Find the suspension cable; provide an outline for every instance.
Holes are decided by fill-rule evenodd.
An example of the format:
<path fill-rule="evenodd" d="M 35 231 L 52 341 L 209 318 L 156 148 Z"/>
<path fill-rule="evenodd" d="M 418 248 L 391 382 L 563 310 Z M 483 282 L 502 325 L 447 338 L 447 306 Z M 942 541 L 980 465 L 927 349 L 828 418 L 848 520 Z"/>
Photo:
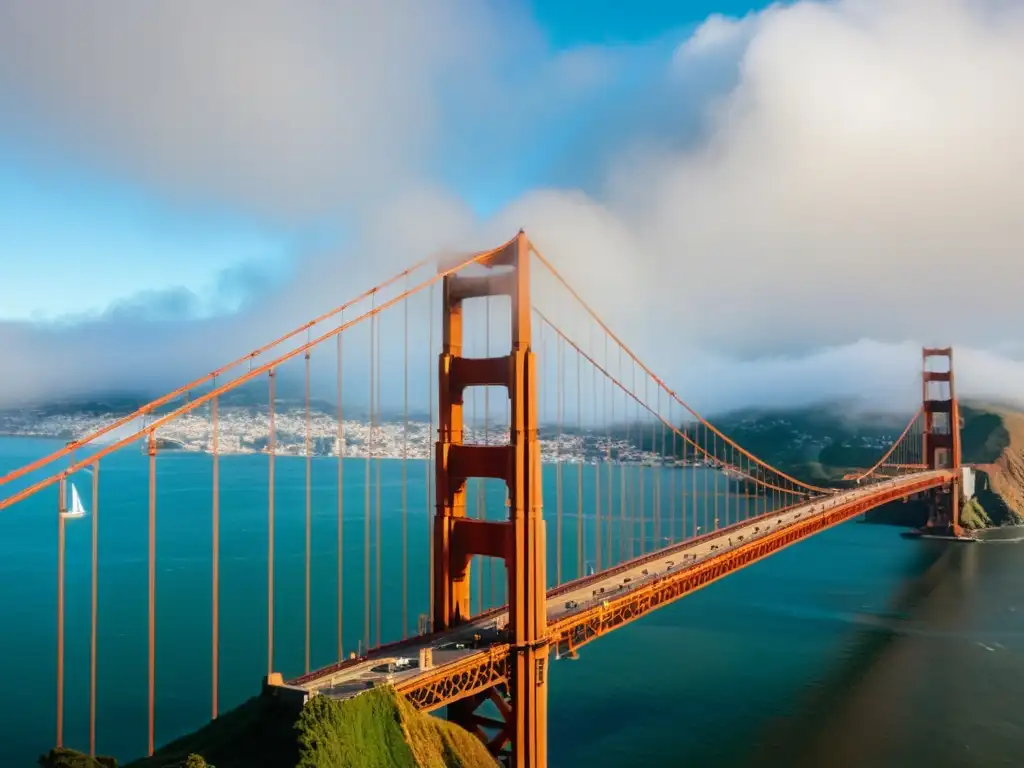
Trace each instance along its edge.
<path fill-rule="evenodd" d="M 426 489 L 426 508 L 428 543 L 428 587 L 429 591 L 428 600 L 428 627 L 433 628 L 435 594 L 434 596 L 435 567 L 434 516 L 431 512 L 435 501 L 433 497 L 432 488 L 434 460 L 434 386 L 435 364 L 433 354 L 434 340 L 434 314 L 433 310 L 435 287 L 431 284 L 428 296 L 428 378 L 428 409 L 427 442 L 428 457 L 425 463 L 426 471 L 425 485 Z"/>
<path fill-rule="evenodd" d="M 376 603 L 375 608 L 376 632 L 375 631 L 377 648 L 383 644 L 381 629 L 382 603 L 382 548 L 381 525 L 382 510 L 381 503 L 381 470 L 382 456 L 375 455 L 375 540 Z M 376 392 L 375 396 L 376 414 L 376 423 L 382 427 L 383 421 L 382 401 L 381 394 L 382 378 L 380 366 L 381 342 L 381 321 L 378 317 L 374 356 L 370 364 L 376 366 Z"/>
<path fill-rule="evenodd" d="M 311 433 L 310 396 L 310 367 L 311 361 L 310 350 L 307 350 L 304 357 L 305 369 L 305 486 L 305 622 L 304 673 L 308 674 L 310 667 L 311 591 L 311 462 L 310 443 Z"/>
<path fill-rule="evenodd" d="M 276 440 L 275 404 L 276 398 L 276 371 L 272 368 L 268 371 L 269 405 L 268 464 L 268 571 L 267 594 L 267 663 L 268 677 L 273 671 L 274 647 L 274 556 L 275 534 L 275 462 Z"/>
<path fill-rule="evenodd" d="M 370 546 L 372 509 L 371 502 L 371 477 L 374 436 L 373 424 L 374 416 L 374 347 L 375 317 L 371 317 L 369 329 L 369 348 L 368 431 L 365 446 L 364 503 L 364 633 L 363 653 L 368 653 L 370 648 L 371 630 L 370 574 L 371 562 Z M 370 300 L 375 302 L 376 294 Z"/>
<path fill-rule="evenodd" d="M 402 640 L 406 639 L 408 635 L 408 500 L 407 477 L 409 417 L 409 325 L 408 302 L 403 302 L 403 416 L 401 504 L 402 510 Z"/>
<path fill-rule="evenodd" d="M 898 438 L 889 449 L 876 464 L 854 479 L 858 482 L 872 474 L 891 456 L 893 452 L 902 442 L 916 422 L 923 411 L 923 406 L 916 411 L 916 412 Z"/>
<path fill-rule="evenodd" d="M 822 488 L 805 483 L 789 476 L 750 453 L 719 431 L 684 401 L 646 366 L 635 354 L 600 318 L 596 313 L 571 286 L 549 260 L 531 243 L 531 249 L 541 262 L 555 278 L 599 325 L 600 325 L 653 380 L 660 387 L 704 425 L 756 463 L 779 476 L 790 480 L 804 488 L 821 493 L 833 493 L 831 489 Z"/>
<path fill-rule="evenodd" d="M 336 477 L 337 486 L 336 527 L 337 548 L 336 575 L 336 614 L 337 660 L 341 661 L 344 657 L 343 624 L 343 556 L 344 536 L 343 532 L 344 488 L 343 484 L 345 448 L 343 413 L 343 334 L 339 333 L 336 337 L 337 350 L 336 371 L 337 406 L 337 443 L 335 448 L 337 460 Z M 344 315 L 342 314 L 339 322 L 344 323 Z"/>
<path fill-rule="evenodd" d="M 66 484 L 62 478 L 58 493 L 58 538 L 57 551 L 58 557 L 57 580 L 57 646 L 56 675 L 57 679 L 56 708 L 56 748 L 63 748 L 64 692 L 64 650 L 65 628 L 65 534 Z"/>
<path fill-rule="evenodd" d="M 556 424 L 555 461 L 556 503 L 556 584 L 562 584 L 563 513 L 563 501 L 561 444 L 563 433 L 563 419 L 564 397 L 563 385 L 564 365 L 564 348 L 561 338 L 556 336 Z"/>
<path fill-rule="evenodd" d="M 645 402 L 586 353 L 560 329 L 552 324 L 548 318 L 538 310 L 538 314 L 542 320 L 576 350 L 580 359 L 585 359 L 607 377 L 630 398 L 637 404 L 638 409 L 643 409 L 663 422 L 669 429 L 673 429 L 683 440 L 688 442 L 695 448 L 695 457 L 698 450 L 705 457 L 710 454 L 696 437 L 697 432 L 695 428 L 695 437 L 691 438 L 684 431 L 680 431 L 668 423 Z M 747 477 L 765 488 L 778 487 L 758 478 L 750 473 L 745 473 Z M 703 422 L 697 422 L 697 426 L 704 427 L 706 431 L 713 428 L 709 427 Z M 834 490 L 822 489 L 831 494 Z"/>
<path fill-rule="evenodd" d="M 95 757 L 96 747 L 96 703 L 97 681 L 97 635 L 98 613 L 98 536 L 99 496 L 99 461 L 93 465 L 92 490 L 92 508 L 91 597 L 90 630 L 89 717 L 89 743 L 90 757 Z"/>
<path fill-rule="evenodd" d="M 155 684 L 156 662 L 155 656 L 156 572 L 156 441 L 154 432 L 149 432 L 149 522 L 148 541 L 149 545 L 148 602 L 148 683 L 148 755 L 151 756 L 155 750 Z"/>
<path fill-rule="evenodd" d="M 211 719 L 217 719 L 219 712 L 219 597 L 220 520 L 219 459 L 220 427 L 219 422 L 219 398 L 214 398 L 210 403 L 212 430 L 211 441 L 212 463 L 212 497 L 211 585 Z"/>
<path fill-rule="evenodd" d="M 147 431 L 169 423 L 192 411 L 217 396 L 233 390 L 344 331 L 377 315 L 413 295 L 433 286 L 444 278 L 491 257 L 510 243 L 506 243 L 498 248 L 476 254 L 448 268 L 440 270 L 429 278 L 344 324 L 325 332 L 308 343 L 282 354 L 273 360 L 251 369 L 246 373 L 182 405 L 140 429 L 95 451 L 89 458 L 78 461 L 70 466 L 16 492 L 0 501 L 0 511 L 56 483 L 61 479 L 126 446 L 146 437 Z M 24 466 L 5 477 L 4 482 L 21 476 L 38 464 Z M 67 449 L 48 456 L 42 463 L 48 463 L 53 457 L 67 455 Z M 95 438 L 95 434 L 76 442 L 79 446 Z M 377 287 L 368 292 L 371 297 L 376 297 Z M 108 431 L 113 427 L 107 426 L 104 430 Z"/>

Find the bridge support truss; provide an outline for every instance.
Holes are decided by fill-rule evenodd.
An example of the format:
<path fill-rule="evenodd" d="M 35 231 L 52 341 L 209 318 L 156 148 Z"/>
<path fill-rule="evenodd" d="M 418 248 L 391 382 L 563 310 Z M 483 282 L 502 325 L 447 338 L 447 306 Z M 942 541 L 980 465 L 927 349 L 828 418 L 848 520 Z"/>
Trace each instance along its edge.
<path fill-rule="evenodd" d="M 930 491 L 928 495 L 929 506 L 928 529 L 949 529 L 954 536 L 961 536 L 963 531 L 960 525 L 961 489 L 962 480 L 961 471 L 960 417 L 958 401 L 956 397 L 952 348 L 924 348 L 922 352 L 923 440 L 923 460 L 929 469 L 949 469 L 958 473 L 947 487 Z M 933 360 L 945 360 L 945 364 L 929 365 Z"/>
<path fill-rule="evenodd" d="M 483 263 L 488 273 L 478 276 L 455 274 L 444 277 L 442 345 L 438 379 L 439 421 L 436 448 L 436 504 L 433 551 L 433 630 L 438 631 L 455 626 L 470 619 L 470 562 L 474 555 L 504 558 L 508 574 L 509 624 L 508 679 L 449 706 L 449 718 L 481 736 L 496 756 L 510 743 L 509 764 L 518 768 L 540 768 L 546 765 L 547 681 L 548 646 L 546 620 L 545 534 L 542 507 L 540 447 L 537 437 L 536 362 L 531 347 L 530 243 L 522 232 L 507 246 Z M 491 296 L 509 296 L 511 306 L 512 348 L 506 357 L 463 358 L 463 304 L 468 300 Z M 463 442 L 463 406 L 465 389 L 478 386 L 506 386 L 512 407 L 509 445 L 468 445 Z M 509 517 L 504 521 L 474 520 L 466 517 L 466 483 L 470 477 L 503 479 L 507 485 Z M 502 722 L 476 713 L 483 701 L 494 702 Z M 495 737 L 483 738 L 482 725 L 498 731 Z"/>

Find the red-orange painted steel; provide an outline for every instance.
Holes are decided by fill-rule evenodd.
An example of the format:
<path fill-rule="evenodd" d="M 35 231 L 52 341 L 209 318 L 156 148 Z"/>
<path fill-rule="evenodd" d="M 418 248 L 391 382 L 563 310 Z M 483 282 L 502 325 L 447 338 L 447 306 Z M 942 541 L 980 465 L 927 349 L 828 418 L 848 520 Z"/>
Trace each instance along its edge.
<path fill-rule="evenodd" d="M 343 528 L 344 495 L 343 490 L 343 460 L 345 452 L 342 402 L 343 388 L 343 334 L 338 334 L 337 339 L 336 383 L 337 389 L 337 468 L 336 472 L 337 488 L 337 506 L 336 510 L 337 526 L 337 578 L 336 611 L 337 656 L 339 660 L 344 659 L 343 640 L 343 548 L 344 543 Z"/>
<path fill-rule="evenodd" d="M 99 463 L 93 464 L 92 491 L 91 569 L 90 651 L 89 696 L 89 755 L 95 758 L 96 746 L 96 703 L 97 681 L 97 634 L 98 612 L 98 526 L 99 504 Z"/>
<path fill-rule="evenodd" d="M 956 396 L 952 348 L 922 348 L 922 409 L 924 418 L 923 435 L 923 461 L 932 469 L 950 469 L 959 473 L 962 465 L 959 406 Z M 940 527 L 948 526 L 953 535 L 959 536 L 964 533 L 959 523 L 961 479 L 959 475 L 949 484 L 948 493 L 940 494 L 933 492 L 930 497 L 931 509 L 927 526 Z M 928 369 L 928 361 L 933 358 L 946 358 L 946 370 L 934 371 Z M 940 390 L 937 396 L 928 388 L 931 383 L 938 384 Z M 944 414 L 944 419 L 936 421 L 935 414 Z M 946 384 L 948 388 L 944 393 L 941 384 Z"/>
<path fill-rule="evenodd" d="M 478 253 L 460 260 L 427 279 L 356 317 L 261 365 L 254 367 L 246 373 L 199 396 L 193 398 L 172 411 L 157 417 L 147 426 L 121 438 L 112 440 L 87 458 L 76 462 L 72 461 L 67 468 L 42 479 L 0 500 L 1 511 L 57 483 L 62 479 L 125 447 L 145 438 L 149 432 L 179 418 L 220 395 L 238 388 L 265 373 L 270 373 L 278 366 L 354 326 L 373 317 L 433 285 L 448 275 L 456 273 L 471 265 L 489 260 L 506 245 L 496 249 Z M 126 417 L 44 458 L 13 471 L 0 479 L 0 485 L 25 475 L 34 469 L 49 463 L 59 457 L 72 453 L 74 448 L 94 440 L 101 435 L 109 432 L 116 426 L 126 424 L 141 415 L 151 413 L 158 403 L 165 403 L 174 397 L 168 396 L 145 406 L 130 417 Z M 374 297 L 383 286 L 393 284 L 402 274 L 364 293 L 363 297 Z M 175 393 L 184 395 L 193 385 L 189 385 Z M 298 330 L 305 330 L 309 324 Z"/>
<path fill-rule="evenodd" d="M 149 546 L 148 567 L 148 755 L 152 755 L 155 749 L 155 682 L 156 668 L 155 645 L 156 595 L 156 454 L 156 441 L 154 432 L 150 432 L 148 442 L 149 472 L 149 518 L 148 541 Z"/>
<path fill-rule="evenodd" d="M 511 704 L 509 718 L 499 737 L 487 743 L 495 752 L 511 741 L 511 765 L 521 768 L 546 766 L 546 661 L 545 542 L 541 500 L 540 455 L 537 428 L 536 370 L 531 344 L 530 245 L 522 233 L 484 265 L 511 269 L 483 278 L 447 276 L 443 284 L 443 345 L 438 367 L 439 434 L 436 449 L 436 509 L 434 535 L 434 628 L 440 630 L 459 624 L 470 618 L 470 563 L 473 555 L 501 556 L 507 565 L 511 644 L 503 669 Z M 513 344 L 509 355 L 486 362 L 469 362 L 462 357 L 464 301 L 486 296 L 498 291 L 510 294 Z M 506 447 L 463 444 L 463 400 L 467 386 L 507 386 L 511 405 L 510 444 Z M 466 480 L 471 477 L 504 478 L 508 489 L 509 519 L 504 522 L 466 519 Z M 478 730 L 476 704 L 472 702 L 448 714 L 472 730 Z M 483 687 L 463 691 L 463 698 L 486 688 L 487 675 Z"/>
<path fill-rule="evenodd" d="M 212 463 L 212 527 L 211 560 L 212 567 L 211 594 L 211 705 L 212 719 L 217 719 L 219 712 L 219 558 L 220 554 L 219 473 L 219 444 L 220 440 L 219 413 L 219 400 L 215 398 L 211 403 L 212 434 L 211 439 Z"/>
<path fill-rule="evenodd" d="M 568 652 L 714 582 L 828 528 L 848 520 L 884 503 L 939 487 L 952 481 L 955 473 L 948 472 L 914 481 L 909 481 L 896 488 L 880 488 L 877 493 L 837 505 L 828 511 L 789 525 L 774 532 L 680 570 L 609 599 L 603 604 L 556 621 L 548 627 L 550 643 L 559 645 L 560 651 Z M 498 644 L 397 685 L 396 689 L 420 709 L 429 711 L 492 688 L 510 677 L 509 656 L 513 649 L 510 645 Z M 605 576 L 617 570 L 627 570 L 663 554 L 652 553 L 601 574 Z M 547 600 L 572 590 L 587 578 L 549 590 Z"/>
<path fill-rule="evenodd" d="M 129 425 L 137 419 L 157 412 L 158 408 L 211 382 L 216 386 L 216 380 L 232 369 L 252 360 L 303 332 L 307 332 L 315 326 L 365 299 L 371 295 L 392 285 L 428 264 L 431 260 L 423 259 L 407 269 L 351 300 L 319 316 L 249 353 L 142 406 L 132 413 L 122 417 L 83 437 L 68 443 L 61 449 L 10 472 L 0 478 L 1 486 L 51 463 L 66 455 L 70 455 L 77 449 L 97 441 L 101 437 L 120 427 Z M 482 257 L 487 254 L 480 254 L 473 259 Z M 132 439 L 139 438 L 137 433 Z"/>
<path fill-rule="evenodd" d="M 269 431 L 267 448 L 268 454 L 268 568 L 267 591 L 267 673 L 268 677 L 273 674 L 274 650 L 274 590 L 275 510 L 275 472 L 276 426 L 275 416 L 276 402 L 276 371 L 272 367 L 268 372 L 269 379 L 268 390 Z"/>
<path fill-rule="evenodd" d="M 58 515 L 58 538 L 57 551 L 58 557 L 57 580 L 57 648 L 56 675 L 57 680 L 56 701 L 56 745 L 59 749 L 63 745 L 64 673 L 64 655 L 65 623 L 64 619 L 65 607 L 65 522 L 64 516 L 66 493 L 66 485 L 63 478 L 59 484 Z"/>

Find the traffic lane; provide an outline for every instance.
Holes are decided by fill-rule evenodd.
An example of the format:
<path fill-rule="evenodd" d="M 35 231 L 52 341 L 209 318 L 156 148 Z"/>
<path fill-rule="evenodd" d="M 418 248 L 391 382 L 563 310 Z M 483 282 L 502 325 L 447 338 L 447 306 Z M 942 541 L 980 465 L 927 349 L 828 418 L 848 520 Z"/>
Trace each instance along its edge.
<path fill-rule="evenodd" d="M 558 619 L 589 608 L 624 591 L 614 589 L 619 586 L 631 589 L 669 573 L 693 566 L 710 556 L 734 549 L 809 516 L 821 514 L 839 504 L 845 504 L 876 492 L 878 488 L 898 485 L 900 480 L 890 480 L 836 495 L 769 516 L 763 516 L 741 527 L 703 541 L 687 545 L 684 541 L 676 545 L 662 556 L 615 575 L 583 584 L 578 589 L 550 598 L 546 613 L 549 619 Z M 406 649 L 418 664 L 419 649 L 432 647 L 433 668 L 461 659 L 479 652 L 500 639 L 497 635 L 490 637 L 476 649 L 469 647 L 460 649 L 448 647 L 454 643 L 471 641 L 474 634 L 493 634 L 487 629 L 507 619 L 506 611 L 483 620 L 478 620 L 453 630 L 438 642 L 411 643 Z M 381 655 L 368 657 L 367 662 L 335 674 L 330 690 L 343 690 L 352 695 L 366 689 L 366 681 L 373 680 L 378 683 L 383 680 L 403 681 L 423 673 L 417 668 L 392 674 L 369 672 L 373 666 L 400 658 L 392 651 Z M 314 690 L 321 688 L 320 681 L 313 681 L 305 687 Z M 723 547 L 720 542 L 735 538 L 734 542 Z M 564 604 L 575 600 L 576 606 L 567 609 Z M 595 596 L 593 592 L 603 587 L 606 591 Z"/>
<path fill-rule="evenodd" d="M 852 502 L 877 492 L 879 488 L 891 487 L 910 482 L 908 479 L 886 481 L 810 502 L 790 510 L 760 517 L 740 528 L 724 532 L 719 536 L 689 545 L 684 542 L 676 545 L 662 556 L 611 577 L 590 582 L 573 591 L 559 595 L 556 602 L 548 606 L 547 613 L 549 620 L 559 619 L 590 608 L 597 604 L 669 573 L 686 569 L 714 555 L 733 550 L 800 520 L 823 514 L 838 505 Z M 576 602 L 573 607 L 565 607 L 569 602 Z"/>

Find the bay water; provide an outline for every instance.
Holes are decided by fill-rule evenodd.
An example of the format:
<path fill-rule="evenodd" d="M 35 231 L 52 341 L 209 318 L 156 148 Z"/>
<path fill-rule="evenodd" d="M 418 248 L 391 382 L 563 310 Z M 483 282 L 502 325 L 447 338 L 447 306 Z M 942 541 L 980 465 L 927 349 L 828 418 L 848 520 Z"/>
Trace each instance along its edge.
<path fill-rule="evenodd" d="M 892 527 L 851 522 L 826 531 L 584 647 L 578 660 L 553 663 L 550 678 L 549 734 L 551 766 L 907 766 L 1019 765 L 1024 736 L 1024 547 L 1013 530 L 1000 532 L 1002 541 L 971 545 L 903 540 Z M 211 715 L 211 457 L 166 451 L 157 458 L 157 743 L 163 743 L 204 724 Z M 406 586 L 404 631 L 413 633 L 428 604 L 428 464 L 418 461 L 345 459 L 343 468 L 342 645 L 344 653 L 403 633 L 403 581 Z M 715 516 L 744 517 L 752 512 L 749 500 L 722 501 L 723 479 L 709 470 L 631 470 L 621 473 L 564 467 L 560 478 L 549 464 L 543 472 L 550 582 L 620 558 L 686 533 Z M 148 458 L 138 451 L 123 451 L 103 461 L 99 476 L 98 749 L 125 760 L 145 751 L 147 686 Z M 29 766 L 54 743 L 56 686 L 57 490 L 54 486 L 0 514 L 0 650 L 8 694 L 0 705 L 0 766 Z M 239 455 L 220 460 L 220 704 L 223 712 L 256 693 L 267 668 L 267 456 Z M 282 456 L 275 464 L 274 668 L 290 678 L 305 670 L 305 460 Z M 92 507 L 92 475 L 80 471 L 73 478 L 90 515 L 66 522 L 65 744 L 87 748 Z M 338 461 L 319 457 L 311 462 L 311 667 L 332 663 L 338 657 Z M 636 497 L 640 481 L 648 510 L 658 494 L 674 511 L 638 538 L 619 526 L 620 500 Z M 61 446 L 52 440 L 0 437 L 0 474 Z M 503 569 L 485 563 L 474 568 L 474 610 L 504 601 Z M 469 491 L 468 506 L 498 520 L 505 514 L 501 484 L 489 483 Z M 375 583 L 379 471 L 381 598 L 379 634 Z M 603 509 L 601 556 L 597 555 L 596 499 L 613 510 Z M 583 530 L 584 558 L 578 557 L 578 531 Z M 403 528 L 408 567 L 403 579 Z M 370 562 L 362 556 L 369 533 Z M 369 567 L 369 612 L 364 598 Z"/>

